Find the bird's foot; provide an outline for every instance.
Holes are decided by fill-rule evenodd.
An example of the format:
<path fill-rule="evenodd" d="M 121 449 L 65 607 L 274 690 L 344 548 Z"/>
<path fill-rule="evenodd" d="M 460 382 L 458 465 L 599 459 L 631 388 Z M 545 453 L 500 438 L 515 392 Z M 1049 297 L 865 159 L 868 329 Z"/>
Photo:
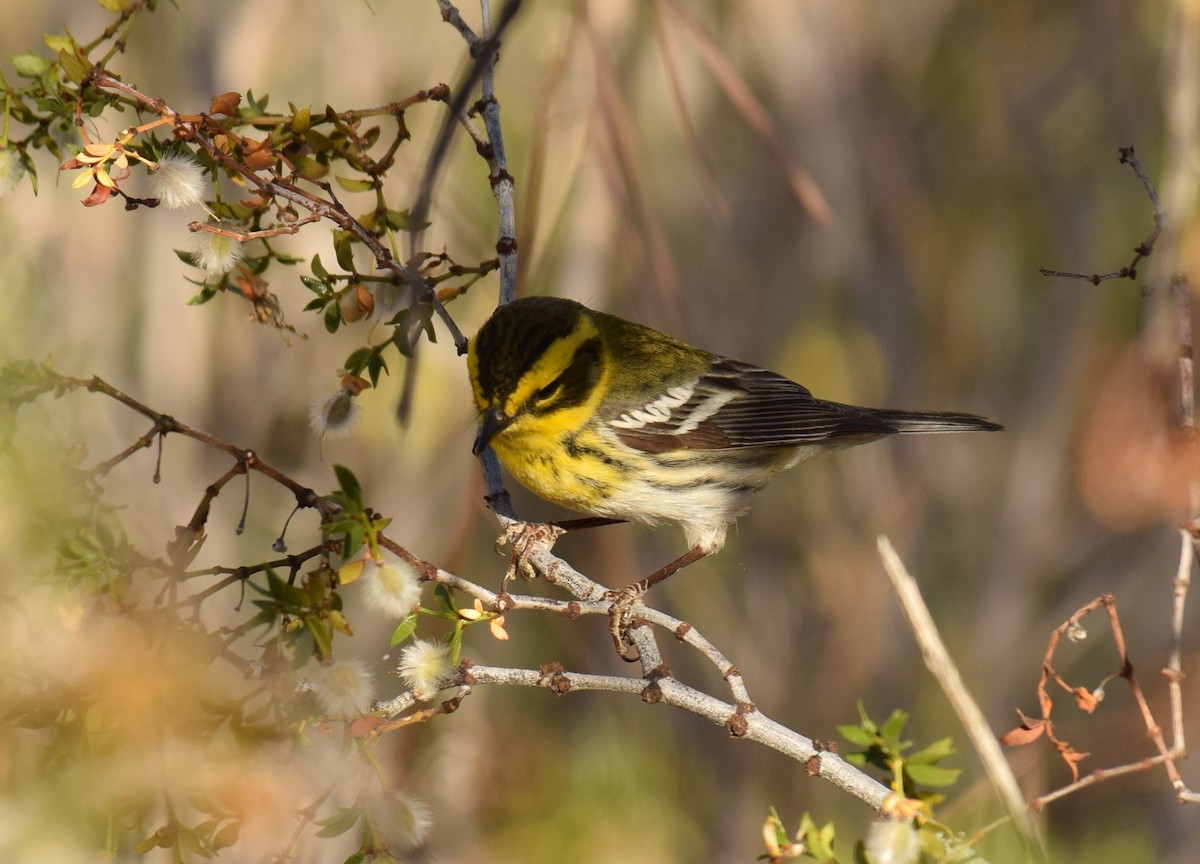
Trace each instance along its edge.
<path fill-rule="evenodd" d="M 496 548 L 498 552 L 505 546 L 511 547 L 512 555 L 509 567 L 505 574 L 502 590 L 506 590 L 509 582 L 518 575 L 527 580 L 536 578 L 537 573 L 529 559 L 533 552 L 540 550 L 550 551 L 559 537 L 565 533 L 565 529 L 551 523 L 530 523 L 513 521 L 508 523 L 496 541 Z"/>
<path fill-rule="evenodd" d="M 630 630 L 641 623 L 633 614 L 635 607 L 639 605 L 648 588 L 643 580 L 621 589 L 608 592 L 605 598 L 611 601 L 609 612 L 609 629 L 615 649 L 620 657 L 627 662 L 637 662 L 640 658 L 640 654 L 630 636 Z"/>

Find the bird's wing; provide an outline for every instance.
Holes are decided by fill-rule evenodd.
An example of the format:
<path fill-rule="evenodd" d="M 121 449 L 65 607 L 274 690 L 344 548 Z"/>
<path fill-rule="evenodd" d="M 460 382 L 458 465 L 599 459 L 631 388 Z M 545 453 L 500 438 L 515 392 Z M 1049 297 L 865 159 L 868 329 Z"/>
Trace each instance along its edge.
<path fill-rule="evenodd" d="M 807 389 L 782 376 L 743 362 L 725 358 L 715 358 L 709 369 L 696 380 L 672 387 L 643 406 L 624 408 L 606 422 L 622 443 L 645 452 L 661 453 L 679 450 L 711 450 L 813 444 L 837 438 L 869 439 L 897 431 L 894 426 L 869 410 L 816 399 Z"/>

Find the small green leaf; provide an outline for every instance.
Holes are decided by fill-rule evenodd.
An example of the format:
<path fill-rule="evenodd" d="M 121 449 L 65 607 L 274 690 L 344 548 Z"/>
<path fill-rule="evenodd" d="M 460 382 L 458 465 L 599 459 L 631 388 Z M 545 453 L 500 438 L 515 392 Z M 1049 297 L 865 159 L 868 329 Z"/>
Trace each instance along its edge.
<path fill-rule="evenodd" d="M 73 50 L 63 50 L 59 51 L 58 60 L 68 78 L 74 83 L 79 84 L 87 77 L 91 70 L 91 65 L 87 59 Z"/>
<path fill-rule="evenodd" d="M 56 54 L 60 51 L 65 50 L 74 50 L 76 46 L 74 39 L 68 35 L 48 34 L 44 34 L 42 38 L 44 43 Z"/>
<path fill-rule="evenodd" d="M 953 745 L 952 739 L 948 737 L 935 742 L 919 751 L 905 757 L 906 764 L 910 765 L 922 763 L 933 763 L 957 752 Z"/>
<path fill-rule="evenodd" d="M 324 838 L 329 838 L 339 836 L 354 827 L 360 817 L 360 810 L 356 807 L 339 807 L 332 816 L 322 820 L 317 820 L 316 824 L 323 827 L 316 836 Z"/>
<path fill-rule="evenodd" d="M 317 278 L 323 282 L 329 282 L 330 275 L 322 263 L 319 254 L 313 256 L 311 266 L 312 272 Z"/>
<path fill-rule="evenodd" d="M 454 602 L 452 589 L 447 586 L 442 584 L 438 584 L 435 590 L 435 595 L 439 605 L 445 611 L 450 613 L 457 619 L 457 609 Z"/>
<path fill-rule="evenodd" d="M 334 247 L 337 261 L 340 267 L 349 272 L 356 272 L 353 259 L 352 236 L 347 232 L 337 230 L 334 234 Z"/>
<path fill-rule="evenodd" d="M 373 387 L 378 387 L 379 378 L 382 371 L 389 371 L 385 360 L 381 354 L 377 352 L 373 352 L 367 364 L 368 374 Z"/>
<path fill-rule="evenodd" d="M 361 347 L 353 352 L 346 360 L 344 364 L 346 371 L 353 375 L 358 375 L 367 364 L 374 352 L 371 347 Z"/>
<path fill-rule="evenodd" d="M 25 168 L 26 173 L 29 178 L 32 189 L 35 196 L 38 194 L 38 187 L 36 166 L 30 155 L 26 152 L 22 152 L 20 161 Z"/>
<path fill-rule="evenodd" d="M 304 286 L 316 294 L 321 297 L 328 297 L 332 292 L 332 286 L 323 278 L 315 278 L 305 275 L 300 275 L 300 280 Z M 314 272 L 316 271 L 315 260 L 314 261 Z"/>
<path fill-rule="evenodd" d="M 361 511 L 363 506 L 363 497 L 361 485 L 351 470 L 345 466 L 335 463 L 334 470 L 341 490 L 349 501 L 354 505 L 357 511 Z"/>
<path fill-rule="evenodd" d="M 324 320 L 324 325 L 326 330 L 330 333 L 336 333 L 340 326 L 341 322 L 341 311 L 340 304 L 336 303 L 330 303 L 325 307 Z"/>
<path fill-rule="evenodd" d="M 298 110 L 294 110 L 294 113 L 291 126 L 293 131 L 299 135 L 303 135 L 311 126 L 311 107 L 307 106 Z"/>
<path fill-rule="evenodd" d="M 405 641 L 414 634 L 417 624 L 417 615 L 414 613 L 410 615 L 399 624 L 391 636 L 390 645 L 393 647 Z"/>
<path fill-rule="evenodd" d="M 283 604 L 289 605 L 296 609 L 303 608 L 308 605 L 308 598 L 301 590 L 281 579 L 272 569 L 268 569 L 266 573 L 268 578 L 268 588 L 264 590 L 260 588 L 259 590 Z"/>
<path fill-rule="evenodd" d="M 205 284 L 200 292 L 191 298 L 186 305 L 193 306 L 203 305 L 213 298 L 217 292 L 216 286 Z"/>
<path fill-rule="evenodd" d="M 95 0 L 99 5 L 109 12 L 118 13 L 125 11 L 129 5 L 129 0 Z"/>
<path fill-rule="evenodd" d="M 19 54 L 10 58 L 13 65 L 19 75 L 28 78 L 36 78 L 50 71 L 52 63 L 42 56 L 34 54 Z"/>
<path fill-rule="evenodd" d="M 837 727 L 839 733 L 846 741 L 857 746 L 864 747 L 869 747 L 873 745 L 875 740 L 874 736 L 859 726 L 850 724 L 845 724 Z"/>
<path fill-rule="evenodd" d="M 899 737 L 904 727 L 908 720 L 908 713 L 900 709 L 896 709 L 888 719 L 884 723 L 880 729 L 880 736 L 887 742 L 893 744 L 899 742 Z"/>
<path fill-rule="evenodd" d="M 961 773 L 961 769 L 951 769 L 929 764 L 905 765 L 905 771 L 912 781 L 925 786 L 935 787 L 942 787 L 951 785 L 956 782 Z"/>
<path fill-rule="evenodd" d="M 375 185 L 372 181 L 360 179 L 344 177 L 339 175 L 335 175 L 336 182 L 345 190 L 351 192 L 362 192 L 372 190 Z"/>

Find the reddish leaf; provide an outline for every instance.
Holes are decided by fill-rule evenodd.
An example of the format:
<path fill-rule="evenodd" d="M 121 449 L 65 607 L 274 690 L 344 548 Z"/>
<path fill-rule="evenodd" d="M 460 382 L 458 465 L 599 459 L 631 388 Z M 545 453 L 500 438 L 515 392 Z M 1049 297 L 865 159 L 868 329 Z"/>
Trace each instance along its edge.
<path fill-rule="evenodd" d="M 1031 743 L 1041 737 L 1045 731 L 1045 724 L 1039 723 L 1034 727 L 1019 726 L 1011 730 L 1000 737 L 1000 743 L 1006 746 L 1021 746 Z"/>
<path fill-rule="evenodd" d="M 1076 687 L 1073 692 L 1075 696 L 1078 707 L 1083 711 L 1090 714 L 1094 712 L 1100 701 L 1093 695 L 1093 693 L 1082 687 Z"/>
<path fill-rule="evenodd" d="M 241 95 L 236 92 L 230 91 L 214 98 L 210 106 L 210 114 L 222 114 L 230 116 L 236 116 L 240 105 Z"/>
<path fill-rule="evenodd" d="M 97 183 L 92 191 L 84 201 L 82 202 L 84 206 L 89 207 L 97 206 L 106 202 L 112 196 L 113 188 Z"/>
<path fill-rule="evenodd" d="M 383 718 L 373 715 L 364 715 L 353 720 L 347 729 L 348 735 L 353 738 L 362 738 L 368 736 L 384 723 Z"/>
<path fill-rule="evenodd" d="M 1020 746 L 1031 743 L 1041 737 L 1046 732 L 1047 724 L 1045 720 L 1029 718 L 1018 709 L 1017 713 L 1021 721 L 1020 725 L 1001 736 L 999 741 L 1006 746 Z"/>

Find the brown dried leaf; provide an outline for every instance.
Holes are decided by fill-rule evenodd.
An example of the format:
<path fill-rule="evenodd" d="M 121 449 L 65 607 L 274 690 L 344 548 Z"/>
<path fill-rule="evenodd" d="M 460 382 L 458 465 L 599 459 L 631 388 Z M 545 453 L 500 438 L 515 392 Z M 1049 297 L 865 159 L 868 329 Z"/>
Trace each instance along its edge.
<path fill-rule="evenodd" d="M 1061 756 L 1067 764 L 1072 774 L 1073 781 L 1079 781 L 1079 770 L 1078 763 L 1089 756 L 1091 753 L 1081 753 L 1077 751 L 1069 745 L 1061 743 L 1058 748 Z"/>
<path fill-rule="evenodd" d="M 82 203 L 87 207 L 91 207 L 100 205 L 106 202 L 111 196 L 113 192 L 113 188 L 97 182 L 92 191 Z"/>
<path fill-rule="evenodd" d="M 1044 735 L 1048 725 L 1046 720 L 1030 718 L 1025 715 L 1018 708 L 1017 713 L 1021 721 L 1020 725 L 1001 736 L 999 740 L 1004 746 L 1022 746 L 1033 742 Z"/>
<path fill-rule="evenodd" d="M 240 94 L 231 90 L 214 98 L 210 106 L 210 114 L 222 114 L 236 117 L 241 98 Z"/>
<path fill-rule="evenodd" d="M 1092 692 L 1082 687 L 1077 687 L 1072 691 L 1075 697 L 1077 705 L 1081 710 L 1087 713 L 1093 713 L 1099 704 L 1099 700 L 1094 696 Z"/>
<path fill-rule="evenodd" d="M 277 159 L 276 155 L 270 145 L 270 138 L 260 142 L 248 142 L 244 152 L 244 163 L 252 170 L 262 170 L 273 167 Z"/>

